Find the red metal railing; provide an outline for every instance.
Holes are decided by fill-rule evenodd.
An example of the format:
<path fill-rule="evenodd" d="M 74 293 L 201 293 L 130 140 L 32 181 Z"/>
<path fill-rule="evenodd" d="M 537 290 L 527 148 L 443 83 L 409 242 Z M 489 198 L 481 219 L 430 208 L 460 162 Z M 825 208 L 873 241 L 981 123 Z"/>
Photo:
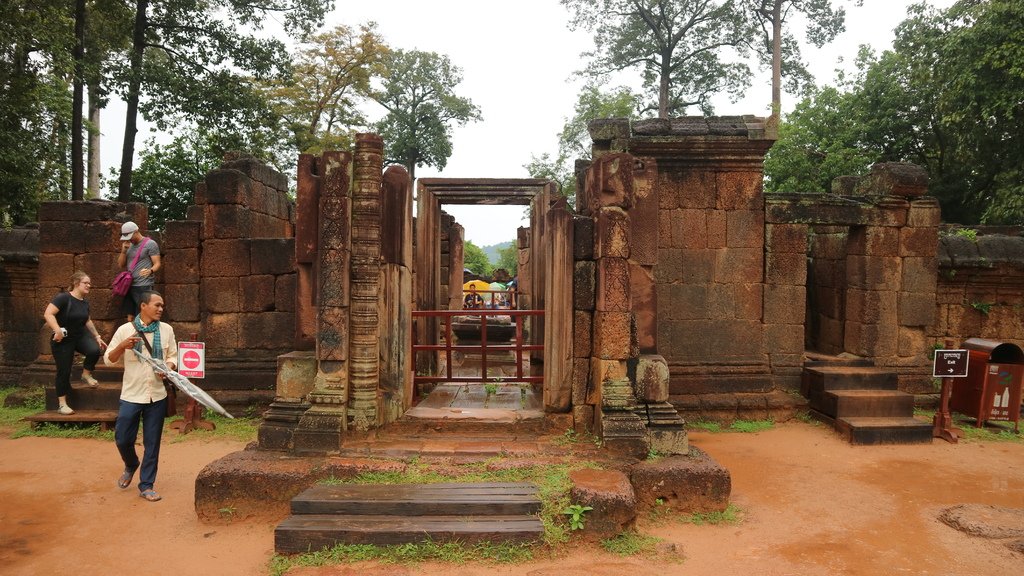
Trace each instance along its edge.
<path fill-rule="evenodd" d="M 532 316 L 543 316 L 543 310 L 474 309 L 466 310 L 412 311 L 413 318 L 423 318 L 432 317 L 445 319 L 445 333 L 444 344 L 413 344 L 412 349 L 414 359 L 420 351 L 442 352 L 445 357 L 445 375 L 414 375 L 414 383 L 429 382 L 492 382 L 504 380 L 505 376 L 490 378 L 488 374 L 488 354 L 514 352 L 516 374 L 507 378 L 520 382 L 543 382 L 543 376 L 525 375 L 523 369 L 524 352 L 543 350 L 544 345 L 532 345 L 524 343 L 523 334 L 523 319 Z M 480 344 L 454 344 L 452 321 L 455 316 L 480 318 Z M 494 316 L 512 316 L 515 324 L 515 336 L 510 344 L 489 344 L 487 334 L 488 318 Z M 453 352 L 479 352 L 481 356 L 481 372 L 479 376 L 455 376 L 453 372 Z"/>

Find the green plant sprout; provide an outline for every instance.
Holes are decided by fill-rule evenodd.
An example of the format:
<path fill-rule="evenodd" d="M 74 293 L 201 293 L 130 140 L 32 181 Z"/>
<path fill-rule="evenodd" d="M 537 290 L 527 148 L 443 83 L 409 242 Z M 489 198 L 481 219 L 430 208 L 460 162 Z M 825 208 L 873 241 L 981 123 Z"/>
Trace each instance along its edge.
<path fill-rule="evenodd" d="M 571 504 L 563 510 L 563 514 L 569 516 L 570 529 L 573 531 L 584 529 L 584 515 L 589 511 L 593 510 L 593 508 L 589 506 L 585 506 L 577 504 Z"/>

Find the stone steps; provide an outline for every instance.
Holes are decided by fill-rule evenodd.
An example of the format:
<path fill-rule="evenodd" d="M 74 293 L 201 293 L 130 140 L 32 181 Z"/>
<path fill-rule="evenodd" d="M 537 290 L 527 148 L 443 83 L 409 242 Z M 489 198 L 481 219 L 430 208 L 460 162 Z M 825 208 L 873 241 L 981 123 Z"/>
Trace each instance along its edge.
<path fill-rule="evenodd" d="M 284 555 L 330 548 L 339 543 L 387 545 L 426 542 L 527 542 L 541 540 L 544 528 L 538 517 L 541 503 L 534 485 L 527 483 L 446 483 L 442 484 L 379 485 L 317 485 L 299 494 L 291 502 L 291 515 L 275 528 L 275 551 Z"/>
<path fill-rule="evenodd" d="M 900 444 L 931 443 L 932 424 L 913 418 L 914 396 L 898 390 L 898 377 L 895 372 L 869 365 L 863 359 L 839 362 L 816 361 L 805 364 L 802 376 L 802 391 L 809 401 L 812 416 L 834 427 L 839 434 L 853 444 Z"/>

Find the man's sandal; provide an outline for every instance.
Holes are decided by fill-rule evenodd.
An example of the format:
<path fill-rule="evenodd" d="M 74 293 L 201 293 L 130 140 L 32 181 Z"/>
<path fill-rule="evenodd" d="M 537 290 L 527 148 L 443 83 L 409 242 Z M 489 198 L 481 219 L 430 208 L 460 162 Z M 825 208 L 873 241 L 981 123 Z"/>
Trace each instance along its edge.
<path fill-rule="evenodd" d="M 118 480 L 118 484 L 119 488 L 124 489 L 128 488 L 131 484 L 134 474 L 135 470 L 130 470 L 126 468 L 121 475 Z"/>
<path fill-rule="evenodd" d="M 140 497 L 150 502 L 155 502 L 161 500 L 161 496 L 155 491 L 150 489 L 140 492 Z"/>

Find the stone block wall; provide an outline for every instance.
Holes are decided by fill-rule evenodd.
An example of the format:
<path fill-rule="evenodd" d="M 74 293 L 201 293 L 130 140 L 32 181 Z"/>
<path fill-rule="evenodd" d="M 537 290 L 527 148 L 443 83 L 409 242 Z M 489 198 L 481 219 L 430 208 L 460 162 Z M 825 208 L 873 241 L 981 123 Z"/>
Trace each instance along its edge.
<path fill-rule="evenodd" d="M 1024 240 L 1019 229 L 980 228 L 975 240 L 957 234 L 955 229 L 947 229 L 940 239 L 939 246 L 935 322 L 929 329 L 929 336 L 933 344 L 942 344 L 947 337 L 959 345 L 968 338 L 977 337 L 1011 343 L 1024 347 Z"/>
<path fill-rule="evenodd" d="M 37 341 L 42 320 L 42 312 L 45 304 L 37 302 L 36 289 L 38 283 L 39 233 L 37 227 L 23 227 L 0 232 L 0 387 L 17 385 L 20 374 L 39 354 Z"/>
<path fill-rule="evenodd" d="M 189 208 L 189 221 L 167 222 L 163 250 L 165 290 L 167 294 L 167 316 L 179 331 L 179 338 L 194 331 L 206 344 L 210 359 L 250 358 L 272 359 L 277 355 L 294 349 L 296 276 L 295 269 L 294 208 L 287 196 L 287 177 L 251 157 L 230 158 L 197 185 L 194 205 Z"/>

